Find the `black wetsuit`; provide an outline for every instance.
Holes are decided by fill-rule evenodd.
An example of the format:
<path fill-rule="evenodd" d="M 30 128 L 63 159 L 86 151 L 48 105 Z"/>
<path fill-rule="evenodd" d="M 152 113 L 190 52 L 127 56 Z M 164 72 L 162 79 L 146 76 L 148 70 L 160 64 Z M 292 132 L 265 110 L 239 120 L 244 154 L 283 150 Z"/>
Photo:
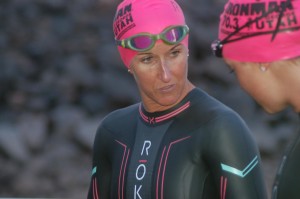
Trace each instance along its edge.
<path fill-rule="evenodd" d="M 300 199 L 300 131 L 292 144 L 287 150 L 286 153 L 283 157 L 280 166 L 279 166 L 273 187 L 272 199 Z"/>
<path fill-rule="evenodd" d="M 93 160 L 93 169 L 88 199 L 141 199 L 267 199 L 262 172 L 258 148 L 249 130 L 241 118 L 233 111 L 197 88 L 189 93 L 178 105 L 166 111 L 153 113 L 146 112 L 140 103 L 111 113 L 102 121 L 95 138 Z"/>

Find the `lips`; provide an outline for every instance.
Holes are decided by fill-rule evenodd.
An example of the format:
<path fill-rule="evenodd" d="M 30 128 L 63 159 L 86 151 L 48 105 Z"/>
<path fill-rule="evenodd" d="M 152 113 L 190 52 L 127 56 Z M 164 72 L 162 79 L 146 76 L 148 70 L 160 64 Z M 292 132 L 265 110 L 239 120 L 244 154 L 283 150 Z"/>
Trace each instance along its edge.
<path fill-rule="evenodd" d="M 168 92 L 172 91 L 175 87 L 175 84 L 171 84 L 173 85 L 169 85 L 162 87 L 159 89 L 160 91 L 165 93 Z"/>

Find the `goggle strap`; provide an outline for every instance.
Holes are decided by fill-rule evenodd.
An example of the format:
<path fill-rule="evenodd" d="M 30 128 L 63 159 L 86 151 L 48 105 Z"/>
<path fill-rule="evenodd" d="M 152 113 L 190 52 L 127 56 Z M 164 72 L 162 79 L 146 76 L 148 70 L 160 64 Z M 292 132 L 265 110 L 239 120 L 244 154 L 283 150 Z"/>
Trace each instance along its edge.
<path fill-rule="evenodd" d="M 125 40 L 121 40 L 121 45 L 124 49 L 126 46 Z"/>

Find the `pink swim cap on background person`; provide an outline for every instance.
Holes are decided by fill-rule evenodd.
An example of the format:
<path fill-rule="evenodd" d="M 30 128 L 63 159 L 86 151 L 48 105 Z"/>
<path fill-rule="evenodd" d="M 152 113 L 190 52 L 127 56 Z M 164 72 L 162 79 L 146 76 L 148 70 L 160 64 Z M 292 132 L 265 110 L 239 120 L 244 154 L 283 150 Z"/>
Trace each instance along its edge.
<path fill-rule="evenodd" d="M 220 17 L 219 32 L 219 39 L 223 45 L 222 53 L 224 58 L 245 62 L 270 62 L 297 57 L 300 56 L 300 0 L 229 0 L 225 6 L 224 10 Z M 244 25 L 244 28 L 237 30 Z M 278 24 L 277 25 L 278 19 L 281 19 Z M 249 25 L 245 26 L 246 22 Z"/>
<path fill-rule="evenodd" d="M 119 4 L 117 9 L 113 23 L 113 28 L 115 39 L 120 40 L 125 39 L 139 33 L 145 33 L 158 34 L 162 32 L 166 27 L 173 25 L 184 25 L 186 24 L 184 15 L 179 5 L 173 0 L 125 0 Z M 128 69 L 132 60 L 137 53 L 136 51 L 118 46 L 118 49 L 122 59 L 122 60 Z M 188 48 L 188 34 L 182 42 Z"/>

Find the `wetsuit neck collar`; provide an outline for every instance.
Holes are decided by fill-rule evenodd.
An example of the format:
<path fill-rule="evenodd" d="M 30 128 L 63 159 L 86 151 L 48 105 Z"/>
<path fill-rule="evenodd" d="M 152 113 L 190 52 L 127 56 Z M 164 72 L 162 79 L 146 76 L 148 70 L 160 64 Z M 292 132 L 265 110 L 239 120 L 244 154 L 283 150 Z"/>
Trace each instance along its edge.
<path fill-rule="evenodd" d="M 141 117 L 143 121 L 149 124 L 155 124 L 170 120 L 171 119 L 178 115 L 190 107 L 190 99 L 196 89 L 194 88 L 193 90 L 188 93 L 188 94 L 183 100 L 173 107 L 164 111 L 156 112 L 151 113 L 146 111 L 142 104 L 143 103 L 140 103 L 139 108 L 140 117 Z"/>

